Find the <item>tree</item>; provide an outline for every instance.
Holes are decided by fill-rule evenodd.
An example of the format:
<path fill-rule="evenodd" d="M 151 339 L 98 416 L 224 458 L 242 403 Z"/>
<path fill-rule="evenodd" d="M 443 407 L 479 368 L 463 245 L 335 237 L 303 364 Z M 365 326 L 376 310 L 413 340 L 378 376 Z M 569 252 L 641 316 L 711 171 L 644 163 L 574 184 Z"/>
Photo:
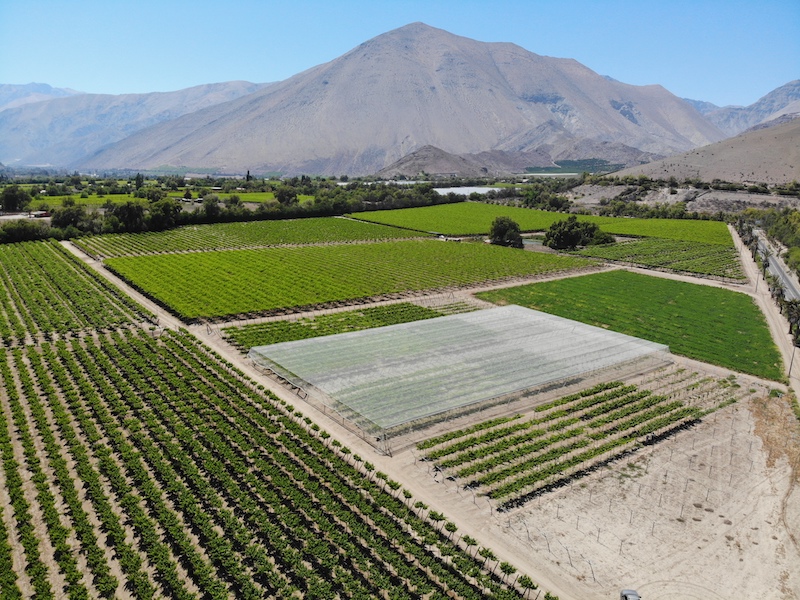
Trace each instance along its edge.
<path fill-rule="evenodd" d="M 0 198 L 0 207 L 5 211 L 12 212 L 21 211 L 25 209 L 32 199 L 28 192 L 18 185 L 14 184 L 4 188 Z"/>
<path fill-rule="evenodd" d="M 282 186 L 275 190 L 274 195 L 281 205 L 288 205 L 293 204 L 297 202 L 297 193 L 295 189 L 291 187 L 287 186 Z"/>
<path fill-rule="evenodd" d="M 544 243 L 548 247 L 561 250 L 566 249 L 573 250 L 579 246 L 613 243 L 613 236 L 601 230 L 596 224 L 584 221 L 578 221 L 576 215 L 572 215 L 566 219 L 553 223 L 545 234 Z"/>
<path fill-rule="evenodd" d="M 165 198 L 151 204 L 149 208 L 148 221 L 148 229 L 154 231 L 168 229 L 176 226 L 178 217 L 182 209 L 178 201 L 172 198 Z"/>
<path fill-rule="evenodd" d="M 137 173 L 135 177 L 134 184 L 135 189 L 138 190 L 143 186 L 144 182 L 144 178 L 142 174 L 141 173 Z"/>
<path fill-rule="evenodd" d="M 509 217 L 501 216 L 494 219 L 490 229 L 490 240 L 492 244 L 516 248 L 523 248 L 523 243 L 519 225 Z"/>
<path fill-rule="evenodd" d="M 113 215 L 118 218 L 121 226 L 126 232 L 138 232 L 144 230 L 144 207 L 139 203 L 132 201 L 127 201 L 120 204 L 114 205 L 113 211 Z"/>
<path fill-rule="evenodd" d="M 216 219 L 220 215 L 219 198 L 216 194 L 211 194 L 203 197 L 203 210 L 205 215 L 207 219 L 212 220 Z"/>

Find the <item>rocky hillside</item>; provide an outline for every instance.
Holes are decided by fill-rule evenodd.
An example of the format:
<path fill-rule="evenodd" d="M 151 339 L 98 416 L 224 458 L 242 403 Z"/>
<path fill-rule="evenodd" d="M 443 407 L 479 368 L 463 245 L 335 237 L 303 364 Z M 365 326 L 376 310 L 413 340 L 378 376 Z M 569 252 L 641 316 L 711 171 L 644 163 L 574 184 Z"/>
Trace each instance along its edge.
<path fill-rule="evenodd" d="M 703 102 L 693 102 L 693 104 L 707 119 L 713 123 L 729 136 L 734 136 L 762 123 L 768 122 L 788 114 L 800 114 L 800 80 L 794 80 L 770 92 L 748 107 L 717 107 L 712 104 Z"/>
<path fill-rule="evenodd" d="M 667 179 L 674 176 L 679 181 L 689 178 L 698 178 L 704 181 L 718 180 L 747 183 L 786 183 L 800 179 L 800 117 L 770 127 L 760 126 L 736 137 L 712 144 L 681 154 L 643 165 L 619 171 L 617 175 L 643 174 L 653 178 Z"/>
<path fill-rule="evenodd" d="M 592 153 L 605 144 L 623 145 L 642 153 L 669 155 L 722 139 L 725 135 L 689 105 L 660 86 L 632 86 L 604 78 L 574 60 L 540 56 L 510 43 L 481 43 L 418 22 L 373 38 L 338 58 L 252 94 L 147 128 L 89 157 L 72 162 L 72 166 L 88 169 L 130 168 L 145 169 L 163 165 L 212 168 L 222 172 L 267 172 L 327 174 L 370 174 L 429 144 L 452 154 L 475 154 L 488 151 L 535 152 L 548 145 L 548 154 L 583 145 Z"/>

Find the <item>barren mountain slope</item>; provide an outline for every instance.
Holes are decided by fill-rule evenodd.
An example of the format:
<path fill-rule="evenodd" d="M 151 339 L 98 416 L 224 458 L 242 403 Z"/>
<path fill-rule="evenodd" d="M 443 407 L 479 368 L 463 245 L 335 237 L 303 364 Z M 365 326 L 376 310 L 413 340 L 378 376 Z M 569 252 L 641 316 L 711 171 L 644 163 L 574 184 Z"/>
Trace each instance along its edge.
<path fill-rule="evenodd" d="M 659 86 L 635 87 L 605 79 L 575 61 L 539 56 L 512 44 L 476 42 L 417 22 L 369 40 L 341 57 L 251 95 L 144 130 L 80 163 L 86 168 L 145 168 L 163 165 L 216 168 L 222 171 L 280 171 L 288 173 L 353 174 L 372 173 L 427 144 L 451 153 L 463 154 L 493 150 L 531 150 L 545 143 L 565 143 L 577 139 L 619 142 L 647 151 L 666 155 L 720 139 L 723 135 L 687 104 Z"/>
<path fill-rule="evenodd" d="M 726 107 L 718 108 L 707 113 L 706 117 L 728 135 L 733 136 L 743 132 L 758 124 L 769 121 L 785 114 L 800 112 L 800 79 L 786 84 L 765 95 L 752 105 L 745 107 Z"/>
<path fill-rule="evenodd" d="M 118 141 L 145 127 L 252 93 L 265 85 L 239 81 L 203 85 L 172 92 L 116 95 L 83 94 L 46 100 L 0 111 L 0 161 L 9 164 L 49 164 L 59 166 L 76 164 L 86 155 L 105 145 Z"/>
<path fill-rule="evenodd" d="M 643 174 L 653 178 L 667 179 L 673 176 L 681 181 L 687 178 L 698 178 L 704 181 L 720 180 L 736 182 L 784 183 L 800 179 L 800 117 L 789 122 L 748 132 L 739 136 L 693 150 L 687 153 L 619 171 L 616 175 Z"/>

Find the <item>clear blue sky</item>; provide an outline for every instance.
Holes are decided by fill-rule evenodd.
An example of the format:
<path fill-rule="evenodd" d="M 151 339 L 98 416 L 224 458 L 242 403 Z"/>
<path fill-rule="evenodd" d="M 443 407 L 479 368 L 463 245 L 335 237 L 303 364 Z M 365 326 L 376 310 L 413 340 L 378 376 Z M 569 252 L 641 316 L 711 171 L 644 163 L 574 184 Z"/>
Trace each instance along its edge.
<path fill-rule="evenodd" d="M 575 59 L 597 72 L 634 85 L 659 83 L 678 96 L 726 104 L 747 105 L 777 87 L 800 77 L 800 0 L 492 0 L 281 0 L 0 0 L 0 83 L 42 83 L 93 93 L 137 93 L 175 90 L 201 84 L 235 80 L 258 82 L 278 81 L 339 56 L 368 39 L 416 20 L 475 40 L 513 42 L 537 54 Z"/>

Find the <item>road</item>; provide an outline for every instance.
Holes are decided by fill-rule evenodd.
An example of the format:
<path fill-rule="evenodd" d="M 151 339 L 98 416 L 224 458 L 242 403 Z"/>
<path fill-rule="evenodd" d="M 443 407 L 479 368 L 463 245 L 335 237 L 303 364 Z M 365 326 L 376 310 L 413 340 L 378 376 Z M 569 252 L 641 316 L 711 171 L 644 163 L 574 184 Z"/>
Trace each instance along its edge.
<path fill-rule="evenodd" d="M 769 255 L 767 261 L 769 272 L 783 284 L 785 296 L 786 300 L 795 300 L 800 299 L 800 285 L 797 279 L 786 265 L 781 257 L 782 252 L 773 247 L 767 239 L 763 231 L 759 230 L 754 230 L 758 240 L 759 251 L 763 257 L 769 251 Z"/>

